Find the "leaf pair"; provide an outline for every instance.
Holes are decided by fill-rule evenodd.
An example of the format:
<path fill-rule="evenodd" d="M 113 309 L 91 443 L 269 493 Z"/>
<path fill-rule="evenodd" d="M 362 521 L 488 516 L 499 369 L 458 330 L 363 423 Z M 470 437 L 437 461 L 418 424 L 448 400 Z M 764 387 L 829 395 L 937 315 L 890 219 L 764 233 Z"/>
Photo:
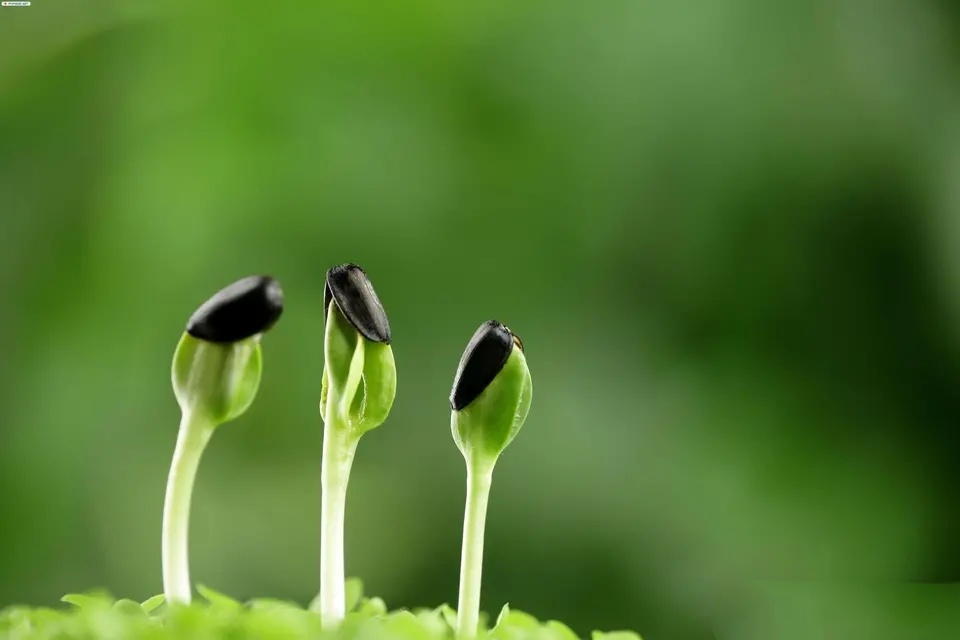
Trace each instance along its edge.
<path fill-rule="evenodd" d="M 349 429 L 357 436 L 382 424 L 386 419 L 392 407 L 396 393 L 397 377 L 391 342 L 391 331 L 386 313 L 366 273 L 356 264 L 344 264 L 327 271 L 324 293 L 325 318 L 324 365 L 321 390 L 320 411 L 326 424 L 335 423 Z"/>
<path fill-rule="evenodd" d="M 61 598 L 61 602 L 70 604 L 81 610 L 87 610 L 91 611 L 112 609 L 129 613 L 135 613 L 150 614 L 157 610 L 165 601 L 165 596 L 161 594 L 152 597 L 141 603 L 127 599 L 114 600 L 108 593 L 95 591 L 86 593 L 68 594 Z"/>

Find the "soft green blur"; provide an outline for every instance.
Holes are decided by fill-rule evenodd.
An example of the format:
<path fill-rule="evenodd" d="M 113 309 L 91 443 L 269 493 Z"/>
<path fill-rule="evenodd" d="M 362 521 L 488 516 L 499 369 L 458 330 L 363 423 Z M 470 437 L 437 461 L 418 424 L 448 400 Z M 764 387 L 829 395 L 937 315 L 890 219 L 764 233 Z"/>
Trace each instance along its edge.
<path fill-rule="evenodd" d="M 201 465 L 191 524 L 192 577 L 237 597 L 268 596 L 308 601 L 318 589 L 324 271 L 339 262 L 358 262 L 368 272 L 390 317 L 398 376 L 397 399 L 387 422 L 362 440 L 354 466 L 347 509 L 347 570 L 394 607 L 456 600 L 464 479 L 463 461 L 450 436 L 448 395 L 460 354 L 479 322 L 497 318 L 522 335 L 537 394 L 525 428 L 497 465 L 487 529 L 483 607 L 495 611 L 505 603 L 578 630 L 634 628 L 649 638 L 712 639 L 716 622 L 769 611 L 744 584 L 757 580 L 883 583 L 948 581 L 960 577 L 960 26 L 960 12 L 947 0 L 514 1 L 166 2 L 103 0 L 36 0 L 30 8 L 0 8 L 0 543 L 0 603 L 52 604 L 63 593 L 100 585 L 133 599 L 160 592 L 160 517 L 179 414 L 170 383 L 170 360 L 189 314 L 219 287 L 254 272 L 277 276 L 287 296 L 284 317 L 263 340 L 263 381 L 247 414 L 217 432 Z"/>

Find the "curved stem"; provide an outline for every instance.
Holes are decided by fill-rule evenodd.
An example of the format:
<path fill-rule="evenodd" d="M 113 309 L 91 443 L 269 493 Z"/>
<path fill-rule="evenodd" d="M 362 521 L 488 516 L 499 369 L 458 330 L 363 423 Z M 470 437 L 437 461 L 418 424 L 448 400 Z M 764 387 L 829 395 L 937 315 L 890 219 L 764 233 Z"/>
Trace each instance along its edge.
<path fill-rule="evenodd" d="M 175 450 L 169 474 L 164 507 L 162 529 L 162 566 L 164 593 L 167 601 L 189 604 L 191 600 L 191 585 L 189 573 L 188 546 L 188 528 L 192 490 L 202 454 L 213 432 L 213 428 L 208 422 L 183 413 Z"/>
<path fill-rule="evenodd" d="M 484 464 L 468 458 L 467 471 L 467 487 L 462 546 L 460 584 L 458 604 L 457 636 L 462 639 L 474 638 L 478 632 L 485 523 L 488 501 L 492 478 L 493 464 L 488 462 Z"/>
<path fill-rule="evenodd" d="M 349 476 L 359 437 L 351 434 L 350 430 L 334 420 L 334 403 L 328 400 L 328 407 L 324 430 L 321 478 L 322 485 L 320 571 L 320 615 L 324 628 L 334 628 L 343 620 L 345 613 L 344 527 L 346 498 Z"/>

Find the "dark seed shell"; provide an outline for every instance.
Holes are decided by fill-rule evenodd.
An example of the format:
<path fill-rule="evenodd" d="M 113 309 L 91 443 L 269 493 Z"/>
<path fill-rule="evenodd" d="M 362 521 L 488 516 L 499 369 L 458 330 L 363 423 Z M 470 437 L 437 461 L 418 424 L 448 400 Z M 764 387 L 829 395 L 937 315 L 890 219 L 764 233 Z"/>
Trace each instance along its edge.
<path fill-rule="evenodd" d="M 387 315 L 366 273 L 356 264 L 343 264 L 327 271 L 324 293 L 324 314 L 328 313 L 331 300 L 335 300 L 338 308 L 351 325 L 365 338 L 370 341 L 387 344 L 391 344 L 391 333 Z"/>
<path fill-rule="evenodd" d="M 482 393 L 502 370 L 516 344 L 520 346 L 519 338 L 514 335 L 508 327 L 494 320 L 490 320 L 481 325 L 469 342 L 461 358 L 456 374 L 450 398 L 451 409 L 459 411 L 466 407 Z"/>
<path fill-rule="evenodd" d="M 269 276 L 250 276 L 237 281 L 223 288 L 196 310 L 187 323 L 186 331 L 193 337 L 210 342 L 219 343 L 237 342 L 269 330 L 278 320 L 283 310 L 283 292 L 278 282 Z"/>

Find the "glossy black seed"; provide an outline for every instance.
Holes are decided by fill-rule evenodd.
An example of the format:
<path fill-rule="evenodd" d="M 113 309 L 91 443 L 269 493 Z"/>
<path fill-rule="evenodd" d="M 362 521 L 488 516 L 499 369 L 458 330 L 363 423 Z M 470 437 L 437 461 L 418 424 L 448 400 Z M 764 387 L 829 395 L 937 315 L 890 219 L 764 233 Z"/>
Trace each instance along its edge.
<path fill-rule="evenodd" d="M 519 339 L 504 325 L 494 320 L 490 320 L 481 325 L 470 340 L 461 358 L 456 374 L 450 398 L 450 406 L 456 412 L 466 407 L 481 394 L 501 371 L 509 358 L 515 344 L 523 350 Z"/>
<path fill-rule="evenodd" d="M 330 302 L 334 300 L 342 314 L 359 333 L 369 341 L 390 344 L 391 334 L 389 323 L 386 313 L 366 273 L 356 264 L 343 264 L 327 271 L 324 295 L 325 316 L 329 312 Z"/>
<path fill-rule="evenodd" d="M 273 278 L 266 276 L 250 276 L 235 282 L 222 289 L 197 309 L 188 321 L 186 330 L 193 337 L 210 342 L 227 343 L 239 341 L 267 331 L 277 322 L 283 310 L 283 294 L 279 283 Z"/>

